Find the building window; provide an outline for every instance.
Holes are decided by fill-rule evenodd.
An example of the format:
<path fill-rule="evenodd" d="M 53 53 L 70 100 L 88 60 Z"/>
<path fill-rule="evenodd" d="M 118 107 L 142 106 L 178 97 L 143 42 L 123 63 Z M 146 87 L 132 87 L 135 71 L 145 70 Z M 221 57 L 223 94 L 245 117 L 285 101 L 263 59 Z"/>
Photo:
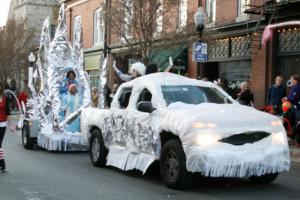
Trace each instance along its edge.
<path fill-rule="evenodd" d="M 219 62 L 219 75 L 218 77 L 222 79 L 226 79 L 228 82 L 228 87 L 236 91 L 238 91 L 239 88 L 241 83 L 245 81 L 249 81 L 251 78 L 251 61 L 249 60 L 235 60 L 231 61 L 223 61 Z"/>
<path fill-rule="evenodd" d="M 121 27 L 122 25 L 122 36 L 121 34 L 122 39 L 130 39 L 134 36 L 132 34 L 133 30 L 132 23 L 134 15 L 133 8 L 133 4 L 132 0 L 124 0 L 120 2 L 122 3 L 121 4 L 122 10 L 124 17 L 124 22 L 123 20 Z"/>
<path fill-rule="evenodd" d="M 73 25 L 73 41 L 75 40 L 75 36 L 76 34 L 81 28 L 82 19 L 81 16 L 76 16 L 75 18 L 74 16 Z"/>
<path fill-rule="evenodd" d="M 99 70 L 89 70 L 88 72 L 90 80 L 90 86 L 93 87 L 99 87 L 99 83 L 100 79 Z"/>
<path fill-rule="evenodd" d="M 243 12 L 245 12 L 247 8 L 248 3 L 249 5 L 249 0 L 238 0 L 238 16 L 247 15 Z"/>
<path fill-rule="evenodd" d="M 250 56 L 251 52 L 251 40 L 250 36 L 240 36 L 236 37 L 232 37 L 231 40 L 231 56 L 234 57 L 239 57 Z"/>
<path fill-rule="evenodd" d="M 104 37 L 104 21 L 102 9 L 97 9 L 94 13 L 94 45 L 103 45 Z"/>
<path fill-rule="evenodd" d="M 56 28 L 55 24 L 51 24 L 50 29 L 50 38 L 53 39 L 55 35 Z"/>
<path fill-rule="evenodd" d="M 187 5 L 187 0 L 184 0 L 180 1 L 178 8 L 178 15 L 177 30 L 179 31 L 183 29 L 187 24 L 187 10 L 188 12 Z"/>
<path fill-rule="evenodd" d="M 284 29 L 282 30 L 278 30 L 278 49 L 280 54 L 296 53 L 300 54 L 300 29 L 296 27 L 294 28 Z"/>
<path fill-rule="evenodd" d="M 157 37 L 159 37 L 161 34 L 163 27 L 163 0 L 159 0 L 156 2 L 160 4 L 158 5 L 157 6 L 159 6 L 157 10 L 156 11 L 156 24 L 154 36 Z M 156 5 L 154 6 L 156 7 Z"/>
<path fill-rule="evenodd" d="M 230 45 L 230 41 L 228 37 L 227 39 L 223 39 L 211 40 L 208 46 L 208 56 L 210 61 L 215 60 L 219 60 L 223 58 L 228 58 L 230 56 L 229 53 Z"/>
<path fill-rule="evenodd" d="M 206 8 L 207 18 L 208 22 L 215 22 L 216 20 L 216 0 L 206 0 Z"/>

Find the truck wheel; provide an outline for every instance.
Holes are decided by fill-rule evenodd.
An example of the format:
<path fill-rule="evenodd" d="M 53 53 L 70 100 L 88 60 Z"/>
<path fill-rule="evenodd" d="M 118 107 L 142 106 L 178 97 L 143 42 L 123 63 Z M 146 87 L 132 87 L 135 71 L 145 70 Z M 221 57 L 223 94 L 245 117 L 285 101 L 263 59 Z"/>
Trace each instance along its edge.
<path fill-rule="evenodd" d="M 36 142 L 35 138 L 31 138 L 30 135 L 29 126 L 26 124 L 28 123 L 24 123 L 24 125 L 22 129 L 22 143 L 24 148 L 27 149 L 32 149 L 34 146 Z"/>
<path fill-rule="evenodd" d="M 91 161 L 94 166 L 100 167 L 104 167 L 106 164 L 106 159 L 108 152 L 108 151 L 105 146 L 102 135 L 101 131 L 98 129 L 96 129 L 92 131 L 92 132 L 89 145 L 89 152 Z"/>
<path fill-rule="evenodd" d="M 183 150 L 181 142 L 178 140 L 173 139 L 168 141 L 164 144 L 164 145 L 162 149 L 160 161 L 160 170 L 162 179 L 166 186 L 175 189 L 185 189 L 190 187 L 192 182 L 192 177 L 191 173 L 187 172 L 186 167 L 186 159 L 185 154 Z"/>
<path fill-rule="evenodd" d="M 249 180 L 253 182 L 253 183 L 262 184 L 267 184 L 271 183 L 278 177 L 278 173 L 273 173 L 275 174 L 267 174 L 260 176 L 255 176 L 249 177 Z"/>

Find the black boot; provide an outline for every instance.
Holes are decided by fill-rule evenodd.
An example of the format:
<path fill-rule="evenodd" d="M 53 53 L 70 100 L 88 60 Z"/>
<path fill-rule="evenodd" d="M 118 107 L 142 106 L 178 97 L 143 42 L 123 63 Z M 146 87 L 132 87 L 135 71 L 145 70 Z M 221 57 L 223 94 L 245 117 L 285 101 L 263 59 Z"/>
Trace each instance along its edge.
<path fill-rule="evenodd" d="M 6 168 L 5 161 L 3 158 L 1 161 L 0 159 L 0 171 L 5 171 Z"/>

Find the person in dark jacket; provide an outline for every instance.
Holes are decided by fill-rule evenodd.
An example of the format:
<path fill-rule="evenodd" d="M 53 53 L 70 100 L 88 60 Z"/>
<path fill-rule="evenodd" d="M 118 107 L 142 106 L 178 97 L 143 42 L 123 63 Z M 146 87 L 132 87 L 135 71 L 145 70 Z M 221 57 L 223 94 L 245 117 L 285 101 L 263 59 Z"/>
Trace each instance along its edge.
<path fill-rule="evenodd" d="M 292 87 L 287 97 L 287 101 L 288 99 L 292 104 L 295 111 L 296 111 L 300 110 L 300 83 L 299 85 L 300 80 L 300 76 L 298 75 L 295 75 L 291 76 L 291 83 Z M 300 119 L 300 114 L 298 117 L 299 121 Z"/>
<path fill-rule="evenodd" d="M 281 113 L 281 111 L 282 99 L 286 96 L 287 92 L 285 87 L 284 87 L 282 83 L 283 83 L 283 77 L 281 76 L 277 76 L 275 79 L 275 84 L 270 87 L 268 91 L 268 93 L 267 104 L 272 106 L 275 108 L 276 112 L 277 113 Z"/>
<path fill-rule="evenodd" d="M 287 97 L 282 100 L 287 100 L 291 102 L 293 106 L 292 109 L 293 112 L 295 117 L 295 126 L 294 133 L 292 137 L 292 139 L 295 139 L 296 144 L 299 148 L 300 146 L 300 76 L 296 74 L 290 77 L 292 78 L 290 79 L 292 88 L 291 89 Z"/>
<path fill-rule="evenodd" d="M 4 89 L 3 85 L 0 84 L 0 171 L 5 171 L 6 165 L 5 167 L 4 153 L 2 148 L 2 144 L 4 137 L 7 125 L 8 125 L 10 112 L 9 103 L 4 93 Z"/>
<path fill-rule="evenodd" d="M 238 96 L 237 101 L 243 105 L 252 106 L 253 108 L 254 104 L 254 96 L 250 89 L 250 85 L 249 82 L 245 81 L 241 83 L 240 88 L 240 93 L 236 96 Z"/>

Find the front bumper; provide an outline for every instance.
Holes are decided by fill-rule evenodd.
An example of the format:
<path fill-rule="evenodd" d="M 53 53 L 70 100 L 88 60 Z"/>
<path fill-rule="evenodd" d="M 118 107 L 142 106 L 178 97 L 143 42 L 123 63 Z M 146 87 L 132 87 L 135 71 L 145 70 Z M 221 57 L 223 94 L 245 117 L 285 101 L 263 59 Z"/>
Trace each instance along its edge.
<path fill-rule="evenodd" d="M 206 148 L 195 146 L 184 147 L 186 154 L 186 167 L 189 172 L 197 172 L 208 177 L 241 177 L 260 176 L 265 174 L 280 173 L 278 172 L 288 171 L 290 167 L 290 157 L 289 150 L 287 145 L 276 145 L 262 146 L 257 145 L 263 142 L 259 142 L 256 144 L 249 144 L 240 146 L 218 143 L 215 148 Z"/>

